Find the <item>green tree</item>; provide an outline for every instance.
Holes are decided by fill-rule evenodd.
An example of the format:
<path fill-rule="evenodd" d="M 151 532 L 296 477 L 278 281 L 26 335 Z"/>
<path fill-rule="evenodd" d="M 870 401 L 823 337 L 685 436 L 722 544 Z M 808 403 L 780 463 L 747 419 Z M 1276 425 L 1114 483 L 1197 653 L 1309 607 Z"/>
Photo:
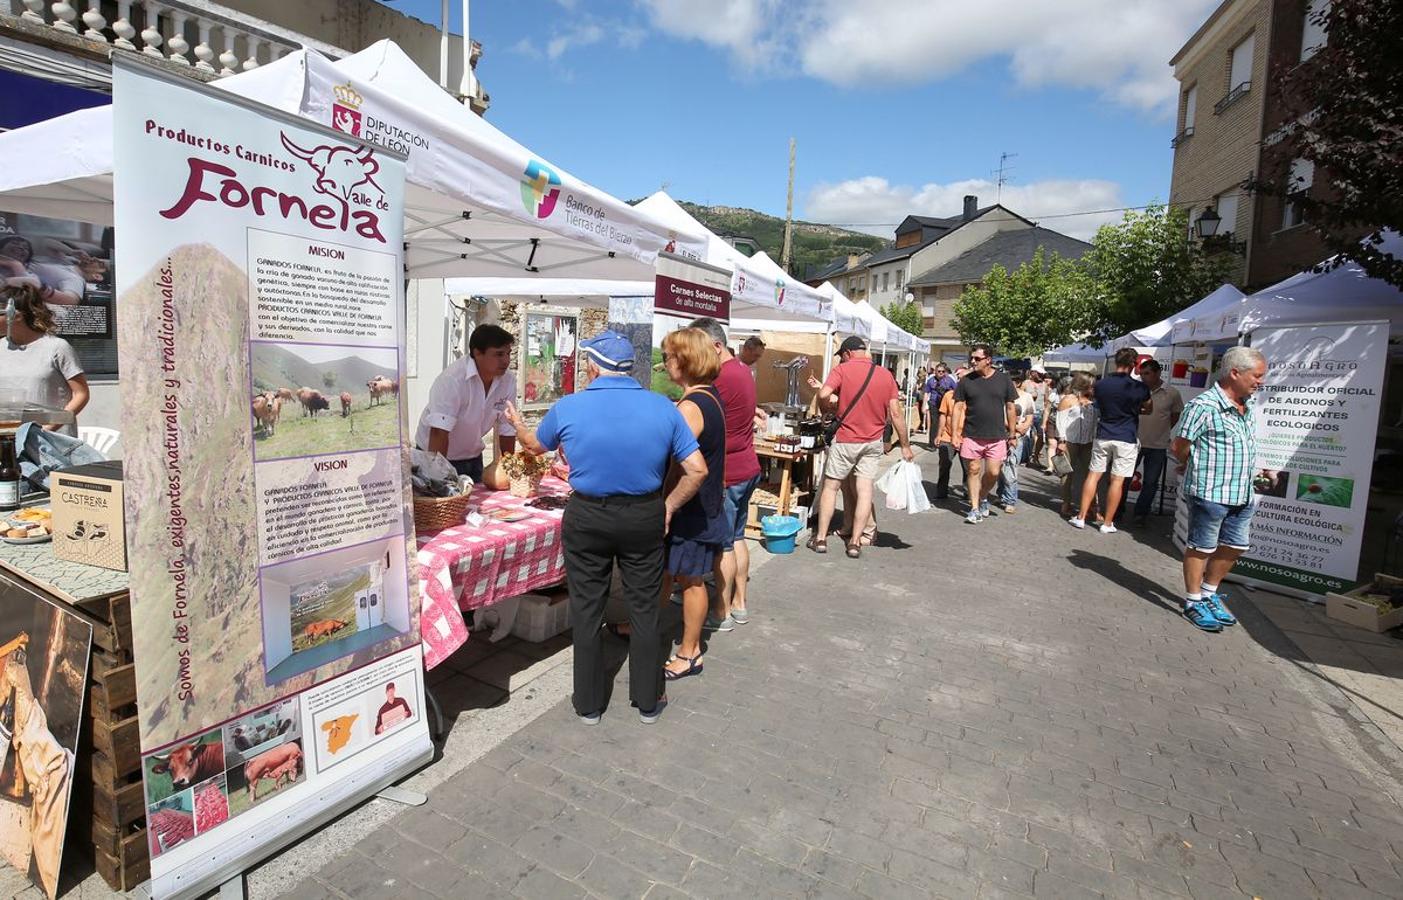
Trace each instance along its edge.
<path fill-rule="evenodd" d="M 1107 339 L 1164 319 L 1207 295 L 1221 285 L 1232 262 L 1231 254 L 1205 252 L 1201 244 L 1191 239 L 1187 210 L 1152 206 L 1141 212 L 1128 211 L 1121 223 L 1101 226 L 1092 242 L 1092 248 L 1081 262 L 1097 284 L 1097 292 L 1103 302 L 1097 319 L 1088 330 L 1093 339 Z"/>
<path fill-rule="evenodd" d="M 336 373 L 330 370 L 326 370 L 323 374 L 322 378 L 324 386 L 327 390 L 331 390 L 336 385 L 337 379 Z"/>
<path fill-rule="evenodd" d="M 1094 280 L 1077 262 L 1039 248 L 1033 258 L 1011 272 L 999 265 L 987 274 L 980 285 L 968 288 L 955 305 L 952 323 L 966 344 L 988 343 L 1009 356 L 1038 356 L 1046 349 L 1069 343 L 1094 330 L 1104 317 L 1104 301 Z"/>
<path fill-rule="evenodd" d="M 1301 208 L 1307 226 L 1319 234 L 1330 251 L 1339 255 L 1331 265 L 1354 259 L 1369 274 L 1403 288 L 1403 260 L 1378 248 L 1382 229 L 1403 230 L 1403 118 L 1400 114 L 1403 79 L 1403 4 L 1361 0 L 1336 0 L 1318 4 L 1311 16 L 1328 37 L 1305 62 L 1292 58 L 1276 65 L 1271 78 L 1281 94 L 1285 125 L 1273 136 L 1281 138 L 1248 188 L 1259 193 L 1284 197 Z M 1306 190 L 1290 176 L 1293 158 L 1314 163 L 1314 190 Z M 1360 242 L 1360 234 L 1368 234 L 1371 240 Z"/>
<path fill-rule="evenodd" d="M 897 301 L 880 308 L 881 314 L 890 321 L 906 332 L 918 336 L 922 334 L 924 327 L 924 322 L 920 305 L 916 302 Z"/>

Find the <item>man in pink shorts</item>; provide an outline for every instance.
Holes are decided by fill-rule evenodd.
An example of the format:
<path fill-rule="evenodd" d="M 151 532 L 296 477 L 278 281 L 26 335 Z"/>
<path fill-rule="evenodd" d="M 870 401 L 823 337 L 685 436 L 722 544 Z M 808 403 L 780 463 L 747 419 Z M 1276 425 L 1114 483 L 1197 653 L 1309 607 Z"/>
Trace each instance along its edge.
<path fill-rule="evenodd" d="M 1016 389 L 1007 374 L 995 370 L 989 345 L 977 344 L 971 348 L 969 359 L 973 370 L 955 387 L 953 438 L 967 467 L 966 480 L 971 508 L 965 520 L 967 524 L 976 524 L 991 515 L 988 497 L 994 487 L 1004 460 L 1017 438 Z"/>

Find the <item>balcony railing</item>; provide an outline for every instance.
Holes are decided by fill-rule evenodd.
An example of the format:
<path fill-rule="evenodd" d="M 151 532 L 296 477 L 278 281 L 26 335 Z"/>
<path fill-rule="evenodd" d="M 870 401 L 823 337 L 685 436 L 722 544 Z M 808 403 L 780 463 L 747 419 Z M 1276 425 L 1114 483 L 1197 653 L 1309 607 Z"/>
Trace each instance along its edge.
<path fill-rule="evenodd" d="M 1194 133 L 1194 127 L 1188 126 L 1171 140 L 1171 144 L 1172 148 L 1177 148 L 1188 140 Z"/>
<path fill-rule="evenodd" d="M 1231 89 L 1214 107 L 1214 114 L 1218 115 L 1242 97 L 1248 94 L 1251 88 L 1251 81 L 1244 81 Z"/>
<path fill-rule="evenodd" d="M 47 28 L 64 35 L 81 37 L 100 45 L 120 48 L 194 68 L 215 77 L 227 76 L 271 62 L 299 48 L 315 49 L 334 59 L 348 56 L 347 51 L 223 6 L 200 0 L 67 0 L 0 0 L 0 11 L 17 10 L 20 23 L 42 29 Z"/>

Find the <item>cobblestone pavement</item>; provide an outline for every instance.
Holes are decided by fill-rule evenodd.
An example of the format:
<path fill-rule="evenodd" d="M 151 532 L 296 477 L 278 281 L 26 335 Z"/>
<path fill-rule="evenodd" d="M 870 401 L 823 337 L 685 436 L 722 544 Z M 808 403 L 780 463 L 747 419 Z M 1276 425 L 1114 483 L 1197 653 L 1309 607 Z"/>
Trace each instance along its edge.
<path fill-rule="evenodd" d="M 703 676 L 670 685 L 671 705 L 655 727 L 639 724 L 621 681 L 600 727 L 582 727 L 564 702 L 432 792 L 428 805 L 404 813 L 293 890 L 297 897 L 854 897 L 1403 897 L 1403 811 L 1396 802 L 1399 753 L 1357 715 L 1344 695 L 1288 658 L 1279 632 L 1241 597 L 1234 604 L 1244 624 L 1218 635 L 1200 634 L 1177 615 L 1177 564 L 1160 538 L 1073 531 L 1055 517 L 1042 476 L 1027 476 L 1034 489 L 1017 513 L 968 527 L 951 506 L 916 517 L 883 512 L 884 543 L 855 562 L 836 552 L 775 558 L 755 578 L 752 623 L 713 640 Z"/>

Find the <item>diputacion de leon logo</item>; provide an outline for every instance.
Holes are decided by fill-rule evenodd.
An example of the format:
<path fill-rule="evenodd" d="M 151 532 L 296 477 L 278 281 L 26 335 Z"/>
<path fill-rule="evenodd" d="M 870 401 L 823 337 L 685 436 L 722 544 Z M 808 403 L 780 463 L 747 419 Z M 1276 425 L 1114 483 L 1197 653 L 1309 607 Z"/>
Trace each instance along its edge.
<path fill-rule="evenodd" d="M 526 166 L 521 186 L 523 204 L 527 212 L 540 219 L 548 218 L 554 211 L 560 192 L 560 179 L 557 173 L 548 166 L 533 158 Z"/>

